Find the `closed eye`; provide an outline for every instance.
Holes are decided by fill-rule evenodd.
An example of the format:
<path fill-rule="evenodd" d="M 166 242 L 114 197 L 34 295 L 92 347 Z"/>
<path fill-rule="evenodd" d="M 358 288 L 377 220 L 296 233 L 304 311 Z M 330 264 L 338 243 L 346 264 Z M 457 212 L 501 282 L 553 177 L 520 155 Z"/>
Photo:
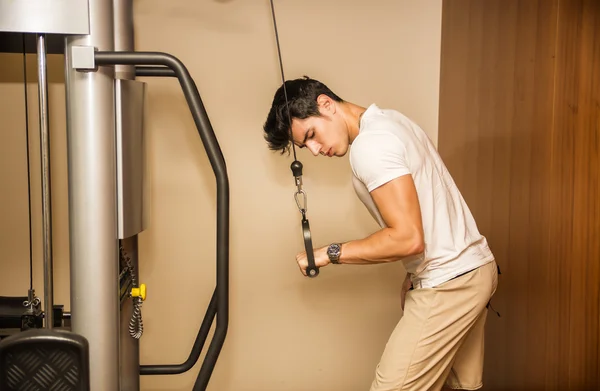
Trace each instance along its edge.
<path fill-rule="evenodd" d="M 310 127 L 305 134 L 305 136 L 303 142 L 298 146 L 300 149 L 305 148 L 306 145 L 305 144 L 308 139 L 310 139 L 314 138 L 315 135 L 314 128 Z"/>

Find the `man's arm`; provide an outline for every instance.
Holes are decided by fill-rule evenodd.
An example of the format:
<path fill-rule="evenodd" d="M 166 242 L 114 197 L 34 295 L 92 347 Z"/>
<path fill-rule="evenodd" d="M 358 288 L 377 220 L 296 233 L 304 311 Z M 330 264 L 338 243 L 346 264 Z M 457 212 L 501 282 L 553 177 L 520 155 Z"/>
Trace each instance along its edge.
<path fill-rule="evenodd" d="M 355 174 L 367 187 L 385 223 L 386 227 L 365 238 L 342 243 L 342 249 L 339 262 L 343 264 L 371 264 L 397 261 L 408 256 L 422 253 L 424 249 L 424 237 L 418 195 L 405 156 L 405 147 L 400 140 L 388 131 L 371 131 L 361 136 L 360 140 L 353 143 L 351 161 Z M 327 266 L 330 262 L 326 246 L 314 250 L 315 265 L 319 267 Z M 306 252 L 301 252 L 295 257 L 304 276 L 308 265 Z M 387 179 L 394 176 L 393 180 Z"/>
<path fill-rule="evenodd" d="M 371 195 L 387 227 L 382 229 L 363 239 L 350 241 L 342 244 L 340 263 L 345 264 L 370 264 L 396 261 L 402 258 L 423 252 L 424 248 L 424 237 L 419 202 L 415 186 L 411 175 L 403 175 L 373 190 Z"/>

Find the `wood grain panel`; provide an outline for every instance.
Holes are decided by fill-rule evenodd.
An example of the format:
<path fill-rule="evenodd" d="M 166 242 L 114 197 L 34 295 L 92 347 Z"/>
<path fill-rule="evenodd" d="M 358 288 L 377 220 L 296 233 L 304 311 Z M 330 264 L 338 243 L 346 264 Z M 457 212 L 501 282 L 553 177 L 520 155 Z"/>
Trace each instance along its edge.
<path fill-rule="evenodd" d="M 564 349 L 568 348 L 568 385 L 572 390 L 598 384 L 598 374 L 596 370 L 598 363 L 598 289 L 600 278 L 598 271 L 598 247 L 600 243 L 596 214 L 600 195 L 598 189 L 598 158 L 597 127 L 592 126 L 597 123 L 598 113 L 596 105 L 600 96 L 597 82 L 600 65 L 598 46 L 600 35 L 600 7 L 597 0 L 581 1 L 564 1 L 560 9 L 561 17 L 558 29 L 557 80 L 555 99 L 555 116 L 557 120 L 553 131 L 557 141 L 565 140 L 568 150 L 554 142 L 554 152 L 558 158 L 553 161 L 553 170 L 562 167 L 565 160 L 570 162 L 571 171 L 556 181 L 570 194 L 571 206 L 565 202 L 561 215 L 564 226 L 571 227 L 571 245 L 562 266 L 568 271 L 568 281 L 563 288 L 568 299 L 569 319 L 568 341 L 564 341 Z M 572 156 L 565 153 L 572 150 Z M 558 242 L 563 242 L 562 236 Z"/>
<path fill-rule="evenodd" d="M 599 390 L 600 306 L 600 75 L 600 0 L 445 0 L 443 5 L 439 135 L 440 152 L 474 214 L 481 230 L 487 237 L 501 267 L 500 286 L 492 304 L 503 316 L 488 318 L 484 381 L 486 390 Z"/>
<path fill-rule="evenodd" d="M 572 18 L 568 16 L 570 9 L 561 4 L 559 10 L 561 23 L 557 26 L 556 51 L 557 55 L 556 62 L 553 126 L 550 130 L 552 160 L 550 168 L 551 177 L 550 200 L 550 250 L 549 265 L 550 271 L 548 283 L 556 288 L 550 291 L 551 299 L 555 304 L 554 308 L 550 309 L 548 322 L 557 326 L 551 328 L 546 337 L 547 344 L 553 348 L 549 352 L 546 367 L 548 371 L 548 383 L 557 382 L 557 389 L 570 390 L 570 323 L 571 319 L 570 294 L 571 278 L 573 271 L 572 247 L 573 191 L 573 137 L 574 133 L 572 111 L 562 109 L 563 105 L 573 106 L 568 102 L 574 100 L 575 54 L 578 43 L 574 34 L 577 27 L 563 22 Z M 554 374 L 550 373 L 552 368 L 557 372 Z"/>

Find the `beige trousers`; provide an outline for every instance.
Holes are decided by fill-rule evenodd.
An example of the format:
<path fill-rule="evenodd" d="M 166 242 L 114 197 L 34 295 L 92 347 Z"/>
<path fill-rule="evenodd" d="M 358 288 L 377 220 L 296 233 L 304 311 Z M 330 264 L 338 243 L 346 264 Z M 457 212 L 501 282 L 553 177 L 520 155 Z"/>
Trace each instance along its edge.
<path fill-rule="evenodd" d="M 410 291 L 406 294 L 404 314 L 390 336 L 376 370 L 370 391 L 440 391 L 445 384 L 448 388 L 474 390 L 482 387 L 484 348 L 484 331 L 487 314 L 487 305 L 496 290 L 498 282 L 497 266 L 495 261 L 433 288 L 418 288 Z"/>

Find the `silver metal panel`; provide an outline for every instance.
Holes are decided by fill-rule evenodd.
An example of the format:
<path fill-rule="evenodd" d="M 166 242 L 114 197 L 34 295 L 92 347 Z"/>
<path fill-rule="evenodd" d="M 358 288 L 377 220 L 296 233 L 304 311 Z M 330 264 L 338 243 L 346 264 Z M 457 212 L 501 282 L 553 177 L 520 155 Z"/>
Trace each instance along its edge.
<path fill-rule="evenodd" d="M 118 234 L 120 239 L 128 238 L 141 232 L 144 228 L 144 168 L 145 164 L 144 141 L 144 113 L 146 84 L 137 80 L 116 79 L 115 85 L 117 145 L 117 189 L 118 211 Z"/>
<path fill-rule="evenodd" d="M 89 0 L 0 0 L 0 31 L 9 32 L 23 32 L 38 33 L 61 34 L 89 34 L 90 29 L 89 8 Z"/>
<path fill-rule="evenodd" d="M 89 341 L 90 375 L 90 391 L 119 390 L 119 370 L 120 366 L 119 343 L 120 330 L 119 315 L 119 250 L 117 234 L 116 168 L 116 143 L 114 87 L 114 68 L 106 66 L 101 67 L 95 72 L 78 72 L 71 67 L 70 48 L 77 45 L 92 46 L 104 51 L 112 51 L 114 47 L 112 0 L 90 0 L 90 35 L 66 37 L 65 68 L 67 135 L 70 254 L 70 266 L 72 331 L 84 336 Z"/>

